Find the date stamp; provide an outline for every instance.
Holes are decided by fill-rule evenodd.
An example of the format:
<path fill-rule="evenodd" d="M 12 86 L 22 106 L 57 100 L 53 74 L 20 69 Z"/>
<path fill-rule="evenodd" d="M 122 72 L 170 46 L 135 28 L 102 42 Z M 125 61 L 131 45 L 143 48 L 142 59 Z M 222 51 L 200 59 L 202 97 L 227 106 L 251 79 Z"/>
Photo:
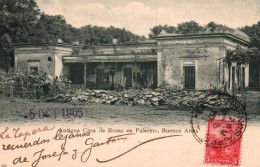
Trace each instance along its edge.
<path fill-rule="evenodd" d="M 57 117 L 61 117 L 60 116 L 65 119 L 76 118 L 82 118 L 83 116 L 83 109 L 81 108 L 65 108 L 59 109 L 55 108 L 39 109 L 31 108 L 27 117 L 27 115 L 24 117 L 27 118 L 31 120 L 36 119 L 48 119 L 52 118 L 57 119 Z"/>

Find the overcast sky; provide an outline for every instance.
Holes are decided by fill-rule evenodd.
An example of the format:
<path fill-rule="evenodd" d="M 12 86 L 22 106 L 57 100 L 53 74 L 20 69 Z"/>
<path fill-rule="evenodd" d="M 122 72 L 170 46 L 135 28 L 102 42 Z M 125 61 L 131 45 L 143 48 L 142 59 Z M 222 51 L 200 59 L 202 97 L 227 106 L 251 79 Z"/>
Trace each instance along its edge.
<path fill-rule="evenodd" d="M 114 27 L 125 28 L 136 34 L 148 36 L 151 27 L 156 26 L 156 0 L 36 0 L 40 9 L 47 14 L 54 15 L 63 15 L 68 23 L 77 28 L 88 24 L 107 27 L 113 25 Z M 175 26 L 180 23 L 193 20 L 197 22 L 201 25 L 206 25 L 208 22 L 213 21 L 217 23 L 226 25 L 230 27 L 235 28 L 254 24 L 260 21 L 260 0 L 157 0 L 157 23 L 162 25 L 166 24 Z"/>

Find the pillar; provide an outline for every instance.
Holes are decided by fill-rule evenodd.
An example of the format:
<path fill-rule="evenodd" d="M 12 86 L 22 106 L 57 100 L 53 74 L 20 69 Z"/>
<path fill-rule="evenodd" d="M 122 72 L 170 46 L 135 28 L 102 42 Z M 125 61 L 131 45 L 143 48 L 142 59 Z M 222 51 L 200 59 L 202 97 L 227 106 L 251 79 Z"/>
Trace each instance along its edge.
<path fill-rule="evenodd" d="M 86 74 L 86 69 L 87 71 L 86 67 L 86 63 L 84 63 L 84 86 L 86 89 L 86 81 L 87 83 Z"/>

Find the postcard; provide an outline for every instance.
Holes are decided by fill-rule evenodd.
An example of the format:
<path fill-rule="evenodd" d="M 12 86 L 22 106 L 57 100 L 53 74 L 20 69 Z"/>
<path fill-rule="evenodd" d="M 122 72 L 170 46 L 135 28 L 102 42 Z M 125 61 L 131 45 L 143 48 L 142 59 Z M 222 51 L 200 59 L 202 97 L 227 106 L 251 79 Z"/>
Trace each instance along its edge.
<path fill-rule="evenodd" d="M 241 1 L 231 0 L 210 1 L 199 0 L 195 1 L 161 0 L 122 0 L 97 1 L 91 0 L 58 0 L 54 1 L 46 0 L 5 0 L 0 2 L 0 106 L 0 167 L 42 167 L 46 166 L 57 167 L 134 167 L 138 166 L 159 167 L 170 167 L 174 166 L 189 167 L 229 166 L 250 167 L 260 166 L 258 159 L 260 152 L 260 74 L 260 0 Z"/>

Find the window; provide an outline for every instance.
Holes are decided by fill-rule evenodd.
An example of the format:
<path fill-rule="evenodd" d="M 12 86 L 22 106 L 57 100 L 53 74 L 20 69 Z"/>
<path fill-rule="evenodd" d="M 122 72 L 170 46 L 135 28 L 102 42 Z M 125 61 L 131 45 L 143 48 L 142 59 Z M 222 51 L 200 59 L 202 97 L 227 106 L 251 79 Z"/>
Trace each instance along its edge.
<path fill-rule="evenodd" d="M 28 72 L 33 73 L 37 73 L 39 70 L 39 62 L 41 61 L 35 60 L 31 61 L 28 61 Z"/>

